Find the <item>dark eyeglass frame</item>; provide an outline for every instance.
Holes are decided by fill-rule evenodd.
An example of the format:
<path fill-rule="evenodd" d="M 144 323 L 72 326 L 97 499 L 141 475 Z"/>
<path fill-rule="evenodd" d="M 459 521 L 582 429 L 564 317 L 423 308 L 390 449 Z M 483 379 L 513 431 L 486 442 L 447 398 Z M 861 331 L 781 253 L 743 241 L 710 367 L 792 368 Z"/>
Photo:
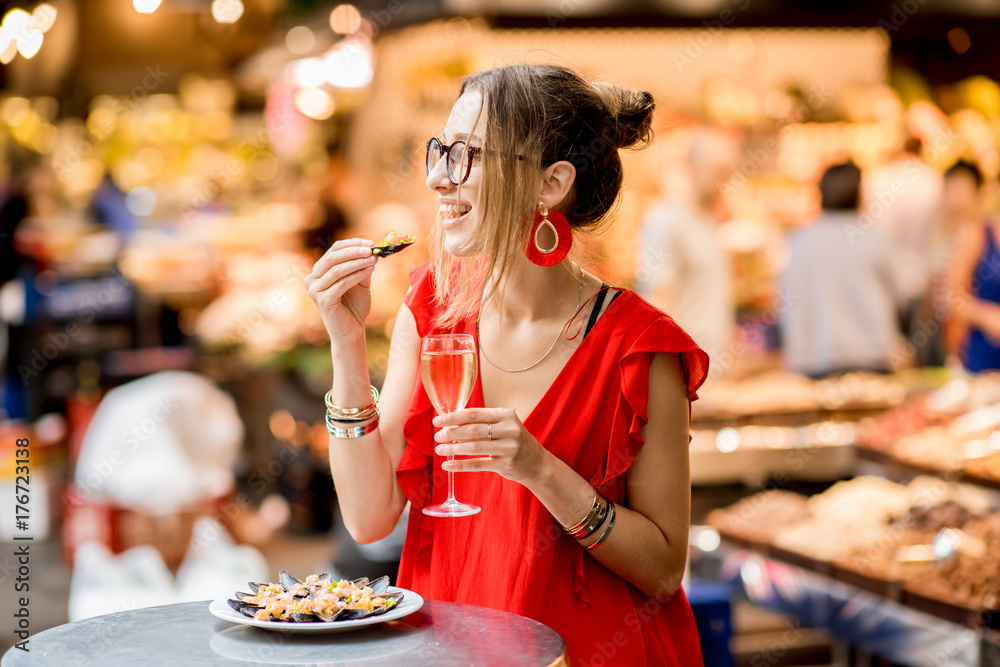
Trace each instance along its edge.
<path fill-rule="evenodd" d="M 428 176 L 433 168 L 429 160 L 432 143 L 436 142 L 440 148 L 441 155 L 446 161 L 446 169 L 450 182 L 455 185 L 466 182 L 470 175 L 472 166 L 478 156 L 487 153 L 482 147 L 469 146 L 467 140 L 457 140 L 449 145 L 433 136 L 426 144 L 425 166 Z M 467 149 L 467 160 L 464 173 L 461 181 L 456 180 L 451 168 L 450 157 L 451 150 L 458 144 L 464 144 Z M 523 161 L 527 159 L 525 155 L 510 155 L 502 153 L 497 154 L 508 158 L 515 157 L 519 160 Z"/>
<path fill-rule="evenodd" d="M 426 148 L 425 165 L 428 176 L 433 168 L 430 162 L 430 152 L 434 143 L 438 145 L 440 153 L 439 161 L 443 156 L 445 159 L 446 169 L 450 182 L 455 185 L 465 183 L 471 174 L 471 167 L 477 156 L 481 153 L 483 149 L 478 147 L 469 146 L 467 140 L 456 140 L 450 144 L 446 144 L 436 137 L 433 137 L 426 142 Z M 467 151 L 466 156 L 466 165 L 461 180 L 457 180 L 453 172 L 450 160 L 450 152 L 459 144 L 465 146 Z"/>

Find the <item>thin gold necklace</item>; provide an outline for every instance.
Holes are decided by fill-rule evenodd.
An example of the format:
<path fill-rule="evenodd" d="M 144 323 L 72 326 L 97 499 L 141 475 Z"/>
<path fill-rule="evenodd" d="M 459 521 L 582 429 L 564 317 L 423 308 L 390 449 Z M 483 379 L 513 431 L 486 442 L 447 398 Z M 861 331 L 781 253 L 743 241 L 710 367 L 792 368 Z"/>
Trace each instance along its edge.
<path fill-rule="evenodd" d="M 491 365 L 501 371 L 509 373 L 517 373 L 526 371 L 531 369 L 538 365 L 548 357 L 565 333 L 569 324 L 576 316 L 581 304 L 583 285 L 582 279 L 578 291 L 578 299 L 576 307 L 573 314 L 562 327 L 556 338 L 542 357 L 528 366 L 518 369 L 507 369 L 499 366 L 488 357 L 483 346 L 480 331 L 480 322 L 481 308 L 479 314 L 477 314 L 477 339 L 481 356 Z"/>

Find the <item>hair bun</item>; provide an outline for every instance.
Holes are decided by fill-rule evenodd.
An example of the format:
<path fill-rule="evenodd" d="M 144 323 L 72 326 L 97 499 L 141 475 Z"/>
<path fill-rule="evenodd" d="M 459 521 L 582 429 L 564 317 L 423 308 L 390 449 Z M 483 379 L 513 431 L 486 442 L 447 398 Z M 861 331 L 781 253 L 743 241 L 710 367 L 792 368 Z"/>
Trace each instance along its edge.
<path fill-rule="evenodd" d="M 645 91 L 628 90 L 603 82 L 591 84 L 614 122 L 615 132 L 613 139 L 616 148 L 644 147 L 652 139 L 652 116 L 655 105 L 652 95 Z"/>

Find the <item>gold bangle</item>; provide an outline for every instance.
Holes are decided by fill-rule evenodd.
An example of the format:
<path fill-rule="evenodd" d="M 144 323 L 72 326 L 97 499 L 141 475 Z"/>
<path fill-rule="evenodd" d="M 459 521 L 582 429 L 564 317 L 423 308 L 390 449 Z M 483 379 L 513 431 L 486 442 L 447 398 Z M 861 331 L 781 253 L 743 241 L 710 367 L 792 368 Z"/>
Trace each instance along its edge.
<path fill-rule="evenodd" d="M 347 419 L 337 418 L 332 415 L 328 412 L 326 414 L 326 422 L 335 426 L 342 426 L 345 424 L 357 424 L 362 422 L 366 422 L 373 418 L 378 418 L 380 414 L 380 408 L 377 406 L 367 413 L 360 415 L 356 418 Z"/>
<path fill-rule="evenodd" d="M 570 528 L 564 527 L 564 531 L 574 537 L 579 533 L 584 526 L 591 520 L 600 507 L 600 495 L 594 487 L 594 501 L 591 509 L 585 517 L 577 524 Z"/>
<path fill-rule="evenodd" d="M 377 429 L 380 420 L 377 418 L 368 424 L 351 428 L 341 428 L 335 425 L 327 415 L 326 425 L 329 433 L 337 438 L 346 439 L 358 438 L 371 433 Z"/>
<path fill-rule="evenodd" d="M 358 415 L 371 411 L 378 406 L 379 392 L 374 386 L 370 386 L 372 394 L 372 401 L 366 406 L 359 408 L 344 408 L 337 406 L 332 403 L 332 390 L 325 395 L 325 404 L 327 409 L 327 413 L 335 420 L 345 420 L 349 421 L 358 419 Z"/>
<path fill-rule="evenodd" d="M 354 423 L 366 421 L 379 413 L 379 408 L 378 404 L 375 404 L 365 411 L 349 417 L 339 415 L 327 409 L 327 417 L 333 421 L 347 423 Z"/>
<path fill-rule="evenodd" d="M 616 505 L 611 501 L 609 501 L 610 505 L 610 518 L 604 531 L 598 539 L 591 545 L 584 547 L 585 550 L 590 551 L 596 548 L 605 540 L 612 530 L 616 516 Z"/>
<path fill-rule="evenodd" d="M 610 510 L 609 501 L 601 495 L 601 506 L 598 512 L 594 517 L 592 521 L 588 522 L 574 537 L 579 540 L 585 539 L 593 535 L 604 523 Z"/>

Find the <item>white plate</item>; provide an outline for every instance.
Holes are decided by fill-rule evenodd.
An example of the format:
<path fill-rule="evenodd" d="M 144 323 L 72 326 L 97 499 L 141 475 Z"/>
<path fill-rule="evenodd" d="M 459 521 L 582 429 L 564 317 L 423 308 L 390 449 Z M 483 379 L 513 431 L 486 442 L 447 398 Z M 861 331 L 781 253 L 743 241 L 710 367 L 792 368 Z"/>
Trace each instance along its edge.
<path fill-rule="evenodd" d="M 352 620 L 324 622 L 312 622 L 302 623 L 271 621 L 261 621 L 247 617 L 231 608 L 227 602 L 228 598 L 220 598 L 213 601 L 208 608 L 212 615 L 222 620 L 242 625 L 247 625 L 273 631 L 293 633 L 327 633 L 344 632 L 401 618 L 418 611 L 424 604 L 423 598 L 418 594 L 408 590 L 390 586 L 387 592 L 402 592 L 404 596 L 402 602 L 388 612 L 374 617 Z"/>

